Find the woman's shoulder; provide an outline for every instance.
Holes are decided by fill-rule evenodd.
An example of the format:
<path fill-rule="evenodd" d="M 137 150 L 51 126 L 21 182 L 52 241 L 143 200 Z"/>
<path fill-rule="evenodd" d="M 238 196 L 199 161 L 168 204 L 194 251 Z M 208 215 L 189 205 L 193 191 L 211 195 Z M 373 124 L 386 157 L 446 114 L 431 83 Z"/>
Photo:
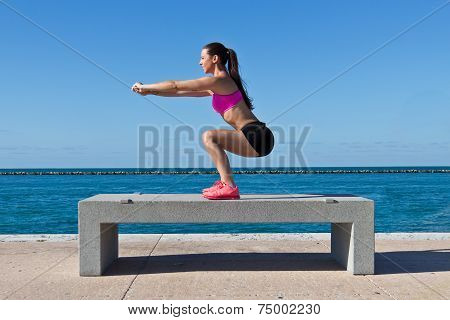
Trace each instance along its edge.
<path fill-rule="evenodd" d="M 218 84 L 215 89 L 210 91 L 213 91 L 213 94 L 222 95 L 227 95 L 231 94 L 235 92 L 239 89 L 235 82 L 231 77 L 227 76 L 217 76 L 217 82 Z"/>

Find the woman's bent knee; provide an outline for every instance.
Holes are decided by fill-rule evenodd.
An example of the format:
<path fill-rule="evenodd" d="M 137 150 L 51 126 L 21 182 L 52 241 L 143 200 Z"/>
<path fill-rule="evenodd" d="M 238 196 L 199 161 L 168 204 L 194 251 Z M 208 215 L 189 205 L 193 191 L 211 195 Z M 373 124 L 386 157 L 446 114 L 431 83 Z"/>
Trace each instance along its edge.
<path fill-rule="evenodd" d="M 215 139 L 215 135 L 213 131 L 214 130 L 206 130 L 202 135 L 202 140 L 205 145 L 208 144 L 213 143 Z"/>

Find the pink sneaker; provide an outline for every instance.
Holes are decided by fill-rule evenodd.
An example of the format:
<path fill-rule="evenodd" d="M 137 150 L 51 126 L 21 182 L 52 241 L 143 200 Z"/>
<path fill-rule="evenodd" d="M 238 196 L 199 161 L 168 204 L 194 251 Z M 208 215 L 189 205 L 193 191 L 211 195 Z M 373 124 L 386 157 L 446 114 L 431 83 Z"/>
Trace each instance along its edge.
<path fill-rule="evenodd" d="M 219 185 L 218 184 L 217 188 L 211 191 L 203 193 L 203 196 L 208 199 L 213 200 L 225 200 L 240 199 L 240 197 L 239 190 L 237 186 L 233 187 L 225 183 L 223 183 Z"/>
<path fill-rule="evenodd" d="M 217 188 L 219 184 L 220 185 L 223 182 L 219 179 L 220 180 L 215 181 L 213 185 L 212 186 L 208 188 L 204 188 L 202 191 L 203 193 L 206 192 L 211 191 Z"/>

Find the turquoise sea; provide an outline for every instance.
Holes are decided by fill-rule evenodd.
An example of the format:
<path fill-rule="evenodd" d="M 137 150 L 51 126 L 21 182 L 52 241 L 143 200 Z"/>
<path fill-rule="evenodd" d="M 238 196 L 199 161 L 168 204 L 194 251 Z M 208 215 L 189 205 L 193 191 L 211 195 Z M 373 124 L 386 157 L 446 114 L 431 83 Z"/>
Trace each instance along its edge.
<path fill-rule="evenodd" d="M 375 200 L 375 232 L 450 232 L 450 167 L 333 167 L 311 168 L 234 168 L 236 182 L 242 194 L 249 193 L 275 193 L 279 194 L 300 193 L 349 193 Z M 143 170 L 120 168 L 108 169 L 91 168 L 87 169 L 0 169 L 0 234 L 77 233 L 77 204 L 79 200 L 101 193 L 201 193 L 201 189 L 210 186 L 218 177 L 216 169 L 147 169 Z M 205 233 L 330 232 L 330 224 L 211 224 L 199 225 L 187 224 L 179 225 L 120 225 L 120 233 Z"/>

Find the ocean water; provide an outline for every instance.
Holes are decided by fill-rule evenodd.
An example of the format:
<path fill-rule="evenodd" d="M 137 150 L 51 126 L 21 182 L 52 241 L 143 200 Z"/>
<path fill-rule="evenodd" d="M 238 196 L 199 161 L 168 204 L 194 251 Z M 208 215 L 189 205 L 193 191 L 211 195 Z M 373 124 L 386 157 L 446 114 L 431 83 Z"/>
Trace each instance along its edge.
<path fill-rule="evenodd" d="M 450 167 L 421 167 L 365 168 L 308 168 L 308 170 L 290 168 L 258 170 L 250 169 L 235 170 L 235 180 L 242 194 L 249 193 L 349 193 L 375 200 L 375 232 L 450 232 Z M 77 203 L 81 200 L 99 193 L 200 193 L 202 188 L 209 187 L 218 177 L 215 170 L 194 170 L 186 174 L 186 169 L 154 170 L 139 172 L 134 169 L 3 169 L 0 172 L 0 234 L 77 233 Z M 292 233 L 301 232 L 330 232 L 330 224 L 165 224 L 143 225 L 124 224 L 119 226 L 120 233 L 255 233 L 278 232 Z"/>

